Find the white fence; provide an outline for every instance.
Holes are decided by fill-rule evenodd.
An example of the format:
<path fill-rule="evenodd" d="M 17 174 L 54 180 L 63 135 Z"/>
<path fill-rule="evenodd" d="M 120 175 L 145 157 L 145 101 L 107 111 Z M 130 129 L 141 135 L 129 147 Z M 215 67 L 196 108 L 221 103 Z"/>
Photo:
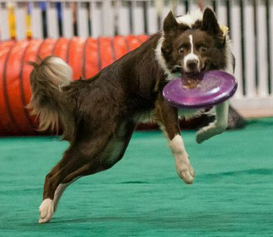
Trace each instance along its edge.
<path fill-rule="evenodd" d="M 229 26 L 231 37 L 233 41 L 233 49 L 236 59 L 236 72 L 235 74 L 239 84 L 238 90 L 232 102 L 234 106 L 241 110 L 248 109 L 265 109 L 272 110 L 273 115 L 273 0 L 172 0 L 100 0 L 78 1 L 46 1 L 42 7 L 40 1 L 3 1 L 0 0 L 0 40 L 10 39 L 11 34 L 9 25 L 11 21 L 8 16 L 8 4 L 14 4 L 14 21 L 17 40 L 25 38 L 27 30 L 35 38 L 51 37 L 56 38 L 63 36 L 68 38 L 76 35 L 82 37 L 93 36 L 91 37 L 137 34 L 152 34 L 160 30 L 164 18 L 171 9 L 177 15 L 181 15 L 202 5 L 212 7 L 217 14 L 219 22 Z M 28 13 L 29 19 L 25 18 Z"/>

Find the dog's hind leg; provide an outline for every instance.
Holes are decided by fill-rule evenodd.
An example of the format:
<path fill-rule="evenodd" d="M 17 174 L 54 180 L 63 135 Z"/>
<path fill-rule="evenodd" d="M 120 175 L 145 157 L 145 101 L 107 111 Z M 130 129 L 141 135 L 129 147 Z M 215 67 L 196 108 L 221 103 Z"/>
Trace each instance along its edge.
<path fill-rule="evenodd" d="M 55 201 L 57 202 L 64 190 L 69 184 L 69 183 L 65 184 L 65 186 L 60 186 L 59 190 L 58 188 L 62 181 L 65 176 L 74 171 L 77 170 L 76 163 L 69 162 L 69 164 L 62 167 L 59 164 L 46 176 L 45 180 L 43 196 L 43 201 L 39 207 L 40 215 L 39 223 L 45 223 L 49 221 L 52 217 L 54 212 L 55 206 Z M 59 170 L 55 169 L 55 168 L 60 168 Z M 55 194 L 56 192 L 57 196 L 55 198 Z M 66 155 L 64 156 L 67 156 L 67 152 Z"/>
<path fill-rule="evenodd" d="M 229 101 L 225 101 L 225 102 L 215 106 L 216 113 L 216 117 L 214 122 L 210 123 L 209 125 L 202 128 L 197 132 L 196 137 L 196 142 L 200 144 L 201 143 L 206 140 L 214 136 L 222 133 L 227 129 L 228 125 L 228 119 L 229 105 Z"/>
<path fill-rule="evenodd" d="M 135 123 L 127 121 L 119 125 L 118 128 L 112 136 L 107 145 L 103 151 L 98 158 L 102 165 L 101 169 L 104 170 L 111 168 L 115 164 L 122 158 L 125 152 L 132 135 L 135 128 Z M 63 193 L 70 184 L 74 182 L 81 177 L 81 170 L 77 170 L 66 177 L 64 179 L 58 186 L 54 194 L 54 201 L 53 199 L 54 207 L 54 213 L 57 209 L 58 203 Z M 88 171 L 92 172 L 92 168 Z"/>
<path fill-rule="evenodd" d="M 56 209 L 61 196 L 69 184 L 70 184 L 80 177 L 93 174 L 110 168 L 122 158 L 127 147 L 135 126 L 133 122 L 128 122 L 119 126 L 115 134 L 108 134 L 108 136 L 98 136 L 92 139 L 88 142 L 82 142 L 77 145 L 71 146 L 65 154 L 63 160 L 60 161 L 46 177 L 44 188 L 43 201 L 40 207 L 40 214 L 41 212 L 39 223 L 49 222 L 52 217 L 53 213 Z"/>
<path fill-rule="evenodd" d="M 62 183 L 69 183 L 80 176 L 87 175 L 90 171 L 90 161 L 95 160 L 102 151 L 107 144 L 111 133 L 109 132 L 91 139 L 90 140 L 71 145 L 68 149 L 64 154 L 63 159 L 54 167 L 50 173 L 46 176 L 44 185 L 43 200 L 42 204 L 40 206 L 40 216 L 39 223 L 44 223 L 49 221 L 52 217 L 54 210 L 54 194 L 58 186 Z M 97 172 L 101 170 L 98 163 L 93 162 L 93 168 L 92 166 L 93 173 Z M 73 173 L 77 174 L 69 180 L 62 182 L 66 177 Z"/>

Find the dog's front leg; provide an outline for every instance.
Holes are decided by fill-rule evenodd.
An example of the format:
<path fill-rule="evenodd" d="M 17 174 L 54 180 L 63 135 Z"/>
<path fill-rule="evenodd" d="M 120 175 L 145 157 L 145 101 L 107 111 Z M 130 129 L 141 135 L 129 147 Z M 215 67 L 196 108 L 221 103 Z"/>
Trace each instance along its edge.
<path fill-rule="evenodd" d="M 178 112 L 176 108 L 170 107 L 161 97 L 157 103 L 155 115 L 159 125 L 164 132 L 168 139 L 169 145 L 175 160 L 176 170 L 179 176 L 185 183 L 190 184 L 193 182 L 194 176 L 194 171 L 190 163 L 189 156 L 185 148 L 183 140 L 180 134 L 180 130 L 178 116 Z"/>
<path fill-rule="evenodd" d="M 216 109 L 216 116 L 215 121 L 211 123 L 207 126 L 202 128 L 198 131 L 196 135 L 196 139 L 197 143 L 201 143 L 206 140 L 216 135 L 220 134 L 225 131 L 228 125 L 228 117 L 229 105 L 229 101 L 226 101 L 216 106 L 215 111 Z"/>

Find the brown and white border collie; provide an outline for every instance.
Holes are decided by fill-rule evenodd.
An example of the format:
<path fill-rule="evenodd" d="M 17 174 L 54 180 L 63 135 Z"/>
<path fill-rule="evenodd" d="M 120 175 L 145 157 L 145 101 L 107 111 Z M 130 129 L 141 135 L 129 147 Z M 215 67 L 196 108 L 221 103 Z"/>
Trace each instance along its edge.
<path fill-rule="evenodd" d="M 176 108 L 171 107 L 162 97 L 162 90 L 166 83 L 182 73 L 197 73 L 204 70 L 222 70 L 233 74 L 235 62 L 230 47 L 230 41 L 226 33 L 222 31 L 214 13 L 211 9 L 207 8 L 204 12 L 199 11 L 176 18 L 170 12 L 164 21 L 163 30 L 152 36 L 138 48 L 123 57 L 101 71 L 89 80 L 72 81 L 72 72 L 70 67 L 62 60 L 54 56 L 48 57 L 35 63 L 31 63 L 34 67 L 30 77 L 32 89 L 32 98 L 30 104 L 34 114 L 40 116 L 40 129 L 44 130 L 50 128 L 54 130 L 61 124 L 63 129 L 64 139 L 70 141 L 70 146 L 65 152 L 62 159 L 46 176 L 44 186 L 43 199 L 40 209 L 40 216 L 39 223 L 49 222 L 55 212 L 61 196 L 67 186 L 80 177 L 97 173 L 108 169 L 117 163 L 123 156 L 136 126 L 137 122 L 147 118 L 151 118 L 158 123 L 168 139 L 169 145 L 174 158 L 177 172 L 180 178 L 187 184 L 192 184 L 194 177 L 194 171 L 192 167 L 180 133 L 179 122 L 179 115 L 186 116 L 194 116 L 197 111 L 180 111 Z M 229 103 L 227 101 L 215 107 L 216 120 L 197 132 L 196 141 L 200 143 L 213 136 L 221 133 L 227 128 L 228 111 Z"/>

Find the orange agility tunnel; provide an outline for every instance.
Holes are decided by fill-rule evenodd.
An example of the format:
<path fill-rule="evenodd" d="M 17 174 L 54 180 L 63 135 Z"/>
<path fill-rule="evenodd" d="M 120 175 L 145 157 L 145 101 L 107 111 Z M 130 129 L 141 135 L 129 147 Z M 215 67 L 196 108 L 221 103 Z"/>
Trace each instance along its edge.
<path fill-rule="evenodd" d="M 31 116 L 30 112 L 26 107 L 31 99 L 31 90 L 29 78 L 32 68 L 27 62 L 30 61 L 35 61 L 38 56 L 43 58 L 50 55 L 54 55 L 60 57 L 72 67 L 74 80 L 81 78 L 89 78 L 93 76 L 102 69 L 121 57 L 125 54 L 141 45 L 149 37 L 144 35 L 134 36 L 124 36 L 92 38 L 74 38 L 70 39 L 62 38 L 57 39 L 35 40 L 12 41 L 0 42 L 0 132 L 0 136 L 21 136 L 42 134 L 36 131 L 38 121 L 36 117 Z"/>

